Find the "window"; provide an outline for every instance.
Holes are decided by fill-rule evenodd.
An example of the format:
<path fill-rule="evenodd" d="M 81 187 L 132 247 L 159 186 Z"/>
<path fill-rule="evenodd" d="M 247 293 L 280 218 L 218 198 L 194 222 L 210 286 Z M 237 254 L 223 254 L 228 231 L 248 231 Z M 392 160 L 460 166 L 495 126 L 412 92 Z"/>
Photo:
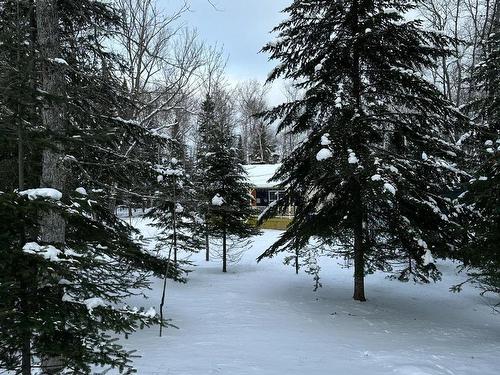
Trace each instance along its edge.
<path fill-rule="evenodd" d="M 277 200 L 279 196 L 277 191 L 269 191 L 269 201 L 272 202 L 276 201 Z"/>

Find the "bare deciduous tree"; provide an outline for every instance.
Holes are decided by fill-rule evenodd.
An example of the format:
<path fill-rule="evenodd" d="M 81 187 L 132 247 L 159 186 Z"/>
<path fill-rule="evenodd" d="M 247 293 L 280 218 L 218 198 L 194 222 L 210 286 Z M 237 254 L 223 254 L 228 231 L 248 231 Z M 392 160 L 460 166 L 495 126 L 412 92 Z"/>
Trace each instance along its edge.
<path fill-rule="evenodd" d="M 435 83 L 441 87 L 444 94 L 459 107 L 470 101 L 474 89 L 470 84 L 470 76 L 476 65 L 484 40 L 488 33 L 487 28 L 494 1 L 488 0 L 421 0 L 418 7 L 420 15 L 430 27 L 450 37 L 456 39 L 458 43 L 454 47 L 454 57 L 450 59 L 443 57 L 439 68 L 432 70 L 431 74 Z"/>
<path fill-rule="evenodd" d="M 266 124 L 256 116 L 268 109 L 267 96 L 269 87 L 262 84 L 256 80 L 250 80 L 240 83 L 236 89 L 237 103 L 239 114 L 240 131 L 242 138 L 243 153 L 246 164 L 257 160 L 251 160 L 251 148 L 255 145 L 255 152 L 254 159 L 261 161 L 265 161 L 268 159 L 265 155 L 266 152 L 265 147 L 264 137 L 271 137 L 269 124 Z"/>
<path fill-rule="evenodd" d="M 278 134 L 278 138 L 279 148 L 281 154 L 281 158 L 283 159 L 289 156 L 304 136 L 302 135 L 292 133 L 290 130 L 284 130 Z M 285 82 L 282 91 L 285 97 L 287 102 L 293 102 L 299 100 L 303 95 L 300 89 L 292 82 Z"/>

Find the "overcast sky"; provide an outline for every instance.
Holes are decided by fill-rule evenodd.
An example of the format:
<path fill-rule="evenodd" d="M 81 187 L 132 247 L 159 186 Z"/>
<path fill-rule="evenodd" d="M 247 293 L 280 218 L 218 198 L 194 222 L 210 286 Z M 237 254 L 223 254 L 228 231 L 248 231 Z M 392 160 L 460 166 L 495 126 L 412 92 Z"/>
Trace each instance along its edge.
<path fill-rule="evenodd" d="M 265 44 L 273 39 L 273 35 L 269 33 L 273 27 L 277 25 L 284 16 L 281 12 L 292 0 L 211 0 L 215 7 L 211 5 L 209 0 L 190 0 L 191 11 L 184 15 L 183 19 L 189 26 L 197 29 L 202 39 L 208 43 L 213 44 L 217 43 L 222 46 L 229 57 L 227 72 L 229 80 L 233 82 L 252 78 L 264 81 L 274 64 L 273 62 L 268 62 L 268 55 L 258 52 Z M 281 85 L 277 83 L 270 93 L 270 100 L 275 104 L 281 101 Z M 159 0 L 167 12 L 178 7 L 182 0 Z"/>

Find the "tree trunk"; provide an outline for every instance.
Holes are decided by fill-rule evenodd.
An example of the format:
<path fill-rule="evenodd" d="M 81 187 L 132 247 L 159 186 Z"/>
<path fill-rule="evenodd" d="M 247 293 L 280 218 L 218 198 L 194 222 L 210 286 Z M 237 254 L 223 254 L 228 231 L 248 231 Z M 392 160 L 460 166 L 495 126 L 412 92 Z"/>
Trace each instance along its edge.
<path fill-rule="evenodd" d="M 359 185 L 354 192 L 354 206 L 353 210 L 354 220 L 354 290 L 353 299 L 362 302 L 366 301 L 364 289 L 365 263 L 364 237 L 363 220 L 363 208 Z"/>
<path fill-rule="evenodd" d="M 36 15 L 38 42 L 42 61 L 42 89 L 52 96 L 65 98 L 65 87 L 64 64 L 53 63 L 53 58 L 60 58 L 59 20 L 56 0 L 36 0 Z M 43 150 L 42 161 L 42 167 L 41 186 L 53 188 L 63 192 L 66 178 L 63 163 L 63 146 L 59 143 L 55 143 L 53 148 Z M 62 251 L 65 241 L 65 220 L 61 215 L 55 212 L 45 212 L 40 219 L 40 238 L 42 243 L 49 243 L 59 246 Z M 56 135 L 63 135 L 65 127 L 65 113 L 63 104 L 55 102 L 48 105 L 42 109 L 42 124 L 47 130 Z M 62 358 L 56 354 L 42 357 L 42 374 L 53 374 L 61 371 L 64 366 Z"/>
<path fill-rule="evenodd" d="M 462 73 L 463 69 L 461 59 L 459 48 L 459 43 L 456 43 L 455 47 L 455 51 L 457 62 L 456 61 L 457 67 L 457 88 L 455 104 L 457 108 L 461 105 L 462 89 Z M 454 38 L 459 41 L 459 22 L 460 16 L 461 2 L 462 1 L 458 0 L 456 4 L 456 9 L 454 23 Z"/>
<path fill-rule="evenodd" d="M 28 328 L 23 331 L 23 339 L 21 351 L 21 375 L 31 375 L 31 361 L 32 357 L 31 352 L 31 343 L 32 333 L 31 328 Z M 23 315 L 23 319 L 28 320 L 31 314 L 31 310 L 29 301 L 32 296 L 30 286 L 31 285 L 30 281 L 25 277 L 21 283 L 21 288 L 23 292 L 23 295 L 21 299 L 21 308 Z M 24 323 L 29 325 L 29 321 Z"/>
<path fill-rule="evenodd" d="M 223 226 L 223 271 L 224 273 L 227 272 L 227 238 L 226 240 L 227 235 L 227 231 L 226 226 L 225 219 L 224 217 Z"/>
<path fill-rule="evenodd" d="M 355 180 L 353 192 L 353 213 L 354 223 L 353 227 L 354 235 L 354 292 L 353 299 L 360 301 L 366 301 L 364 291 L 364 268 L 365 264 L 364 255 L 364 233 L 363 222 L 364 214 L 360 182 Z M 360 47 L 356 43 L 353 47 L 353 56 L 352 73 L 353 85 L 353 97 L 356 98 L 356 105 L 358 113 L 362 114 L 362 103 L 361 96 L 362 90 L 361 83 L 360 60 Z M 359 0 L 354 0 L 352 5 L 353 13 L 352 35 L 356 35 L 360 32 L 359 19 Z M 354 123 L 353 126 L 361 126 Z M 358 139 L 359 143 L 362 140 Z"/>
<path fill-rule="evenodd" d="M 297 275 L 299 272 L 299 251 L 297 248 L 295 256 L 295 271 Z"/>
<path fill-rule="evenodd" d="M 205 238 L 206 256 L 206 261 L 208 262 L 210 260 L 209 245 L 209 237 L 208 226 L 206 226 L 205 231 Z"/>
<path fill-rule="evenodd" d="M 20 305 L 24 322 L 22 326 L 27 327 L 22 331 L 21 364 L 21 375 L 31 375 L 32 371 L 32 363 L 31 342 L 33 334 L 30 319 L 32 315 L 32 309 L 31 302 L 33 295 L 33 290 L 36 285 L 36 281 L 37 267 L 29 263 L 26 266 L 27 272 L 20 272 L 20 285 L 22 292 L 20 300 Z M 18 187 L 19 191 L 23 191 L 25 187 L 25 130 L 21 114 L 22 109 L 19 103 L 17 109 L 18 152 Z M 31 4 L 29 14 L 29 20 L 31 28 L 30 37 L 32 46 L 36 46 L 36 41 L 35 24 L 33 4 Z M 16 7 L 17 36 L 19 37 L 19 43 L 24 37 L 24 33 L 21 26 L 20 2 L 18 0 Z M 30 61 L 28 70 L 31 87 L 34 88 L 34 81 L 33 76 L 35 73 L 33 62 Z M 21 224 L 20 237 L 20 243 L 22 247 L 26 242 L 26 232 L 24 224 Z M 16 59 L 20 67 L 22 57 L 18 48 Z"/>
<path fill-rule="evenodd" d="M 174 264 L 177 264 L 177 212 L 176 191 L 176 179 L 174 176 L 173 181 L 173 206 L 172 204 L 173 210 L 172 214 L 173 222 L 173 239 L 174 259 Z"/>
<path fill-rule="evenodd" d="M 28 327 L 23 332 L 23 342 L 21 352 L 21 375 L 31 375 L 31 345 L 32 331 L 29 322 L 23 323 Z M 18 168 L 19 172 L 18 179 L 18 187 L 20 191 L 24 190 L 24 160 L 23 133 L 22 126 L 19 122 L 18 129 Z M 23 292 L 20 303 L 24 319 L 28 320 L 31 314 L 31 310 L 29 305 L 29 301 L 32 296 L 30 286 L 31 285 L 26 276 L 22 276 L 21 289 Z M 26 243 L 24 225 L 21 231 L 21 244 Z M 30 269 L 31 272 L 36 272 L 36 269 Z"/>
<path fill-rule="evenodd" d="M 172 250 L 172 245 L 169 249 L 168 258 L 168 262 L 166 268 L 163 282 L 162 295 L 162 296 L 159 309 L 161 324 L 160 322 L 160 327 L 159 336 L 162 337 L 163 330 L 164 308 L 166 297 L 167 280 L 169 272 L 170 266 L 170 262 Z"/>
<path fill-rule="evenodd" d="M 109 212 L 113 214 L 116 214 L 117 202 L 117 185 L 115 182 L 112 187 L 110 192 L 110 196 L 108 206 Z"/>
<path fill-rule="evenodd" d="M 18 182 L 18 187 L 20 191 L 24 190 L 24 128 L 20 121 L 19 120 L 18 127 Z M 20 109 L 17 110 L 20 111 Z"/>
<path fill-rule="evenodd" d="M 64 97 L 65 90 L 63 65 L 54 63 L 49 60 L 60 57 L 60 42 L 58 32 L 58 17 L 56 0 L 37 0 L 36 5 L 37 26 L 38 38 L 42 60 L 42 88 L 50 95 Z M 55 143 L 53 148 L 46 148 L 43 152 L 41 186 L 53 188 L 63 192 L 66 178 L 63 163 L 63 146 L 59 143 Z M 42 216 L 41 225 L 41 240 L 46 243 L 65 244 L 65 222 L 61 215 L 52 212 Z M 65 128 L 65 113 L 63 105 L 54 103 L 42 109 L 42 124 L 47 130 L 56 135 L 63 135 Z"/>

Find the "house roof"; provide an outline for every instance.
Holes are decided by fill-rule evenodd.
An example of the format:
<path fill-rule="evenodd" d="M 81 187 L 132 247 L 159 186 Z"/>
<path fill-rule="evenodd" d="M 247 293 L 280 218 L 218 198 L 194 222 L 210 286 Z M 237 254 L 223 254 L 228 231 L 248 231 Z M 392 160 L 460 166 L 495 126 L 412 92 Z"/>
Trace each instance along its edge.
<path fill-rule="evenodd" d="M 279 182 L 269 182 L 281 165 L 282 164 L 255 164 L 251 165 L 243 165 L 244 168 L 247 173 L 247 177 L 249 181 L 254 187 L 259 188 L 272 188 L 279 184 Z"/>

